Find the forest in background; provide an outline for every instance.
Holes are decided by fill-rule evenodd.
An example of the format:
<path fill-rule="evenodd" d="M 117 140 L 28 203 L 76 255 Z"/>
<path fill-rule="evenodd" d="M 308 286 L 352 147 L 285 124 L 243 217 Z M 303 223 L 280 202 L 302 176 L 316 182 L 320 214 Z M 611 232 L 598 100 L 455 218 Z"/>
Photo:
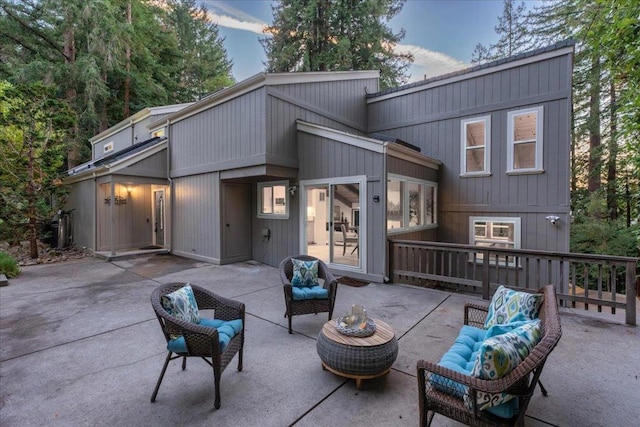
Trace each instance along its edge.
<path fill-rule="evenodd" d="M 0 145 L 3 155 L 0 159 L 0 239 L 14 241 L 38 237 L 40 223 L 50 221 L 64 199 L 65 189 L 59 178 L 65 170 L 90 159 L 89 138 L 146 107 L 196 101 L 218 89 L 234 84 L 231 65 L 216 25 L 207 20 L 206 10 L 194 0 L 0 0 Z M 635 0 L 546 0 L 529 9 L 521 2 L 504 0 L 504 12 L 496 21 L 497 42 L 489 46 L 478 45 L 471 58 L 474 63 L 488 62 L 568 39 L 576 40 L 574 75 L 571 155 L 572 251 L 637 256 L 640 237 L 638 222 L 640 212 L 640 4 Z M 381 69 L 383 88 L 405 83 L 412 56 L 395 54 L 392 47 L 403 39 L 404 32 L 392 33 L 387 22 L 401 11 L 404 0 L 375 0 L 347 2 L 286 0 L 274 2 L 274 21 L 262 43 L 267 55 L 265 71 L 327 71 L 361 69 Z"/>

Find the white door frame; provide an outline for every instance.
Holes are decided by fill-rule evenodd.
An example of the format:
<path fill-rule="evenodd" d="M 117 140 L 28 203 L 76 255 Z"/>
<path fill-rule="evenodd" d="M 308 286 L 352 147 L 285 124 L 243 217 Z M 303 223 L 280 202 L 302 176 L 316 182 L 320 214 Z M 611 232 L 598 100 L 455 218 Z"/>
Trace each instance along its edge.
<path fill-rule="evenodd" d="M 164 188 L 153 188 L 153 185 L 151 188 L 152 198 L 152 244 L 157 246 L 157 233 L 155 229 L 156 219 L 158 214 L 156 210 L 156 193 L 161 192 L 163 201 L 162 205 L 163 213 L 162 211 L 163 227 L 163 232 L 164 236 L 163 241 L 163 246 L 166 246 L 167 239 L 166 226 L 166 192 Z"/>
<path fill-rule="evenodd" d="M 300 187 L 298 193 L 300 195 L 299 210 L 299 234 L 300 238 L 299 245 L 299 253 L 306 254 L 307 242 L 307 216 L 306 212 L 307 204 L 307 194 L 306 187 L 324 185 L 349 184 L 355 183 L 359 185 L 360 222 L 359 229 L 363 231 L 359 233 L 359 250 L 360 266 L 356 267 L 343 264 L 337 264 L 329 263 L 329 266 L 336 269 L 361 273 L 367 273 L 367 231 L 367 179 L 366 175 L 360 175 L 358 176 L 352 176 L 320 179 L 304 180 L 299 182 Z"/>

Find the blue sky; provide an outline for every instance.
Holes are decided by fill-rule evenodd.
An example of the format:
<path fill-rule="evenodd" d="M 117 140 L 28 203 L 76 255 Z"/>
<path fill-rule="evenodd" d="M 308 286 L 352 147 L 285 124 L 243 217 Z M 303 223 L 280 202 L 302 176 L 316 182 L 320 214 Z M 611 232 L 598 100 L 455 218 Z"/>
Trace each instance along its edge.
<path fill-rule="evenodd" d="M 487 46 L 497 40 L 494 28 L 503 8 L 503 0 L 408 0 L 400 13 L 388 24 L 396 32 L 403 28 L 406 32 L 405 38 L 396 49 L 411 52 L 415 58 L 414 65 L 409 69 L 412 81 L 443 74 L 469 66 L 471 55 L 477 43 L 482 43 Z M 264 70 L 265 52 L 258 40 L 266 36 L 262 31 L 263 26 L 272 23 L 271 0 L 251 0 L 249 1 L 200 1 L 208 8 L 210 19 L 218 24 L 220 35 L 225 38 L 224 44 L 229 57 L 233 62 L 232 72 L 237 81 L 241 81 Z"/>

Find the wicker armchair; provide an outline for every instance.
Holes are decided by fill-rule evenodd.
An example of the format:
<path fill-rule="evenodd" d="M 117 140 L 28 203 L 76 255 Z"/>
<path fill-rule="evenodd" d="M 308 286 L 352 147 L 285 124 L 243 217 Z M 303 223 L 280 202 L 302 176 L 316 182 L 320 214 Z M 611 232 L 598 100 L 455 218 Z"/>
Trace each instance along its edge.
<path fill-rule="evenodd" d="M 284 290 L 286 308 L 285 317 L 288 317 L 288 328 L 289 334 L 292 334 L 292 316 L 299 315 L 324 312 L 328 312 L 328 320 L 331 320 L 334 308 L 337 289 L 337 281 L 324 262 L 314 257 L 306 255 L 298 255 L 285 258 L 280 264 L 279 269 L 280 275 Z M 292 258 L 308 261 L 318 260 L 318 277 L 324 279 L 324 288 L 328 290 L 328 298 L 320 299 L 294 300 L 291 282 L 293 274 L 293 267 Z"/>
<path fill-rule="evenodd" d="M 545 296 L 539 313 L 542 331 L 542 338 L 525 359 L 512 371 L 502 378 L 494 380 L 484 380 L 463 374 L 428 361 L 420 360 L 417 364 L 417 370 L 419 397 L 420 426 L 430 425 L 434 415 L 438 413 L 470 426 L 523 425 L 526 410 L 548 356 L 557 344 L 561 336 L 561 328 L 554 285 L 548 285 L 539 292 Z M 511 419 L 499 418 L 485 411 L 479 410 L 475 404 L 477 391 L 492 393 L 506 392 L 519 398 L 519 413 Z M 464 323 L 482 329 L 489 307 L 475 304 L 465 304 Z M 468 387 L 468 393 L 474 409 L 468 409 L 461 397 L 443 391 L 443 387 L 434 386 L 434 382 L 442 385 L 444 380 L 452 388 L 460 385 Z M 546 391 L 540 383 L 542 393 L 546 396 Z"/>
<path fill-rule="evenodd" d="M 238 371 L 242 371 L 244 339 L 245 305 L 239 302 L 224 298 L 198 286 L 191 285 L 199 310 L 215 310 L 215 319 L 226 320 L 242 319 L 242 330 L 230 340 L 225 349 L 221 353 L 217 329 L 180 320 L 169 314 L 161 304 L 161 297 L 183 287 L 187 283 L 167 283 L 156 288 L 151 295 L 151 302 L 154 310 L 167 343 L 171 340 L 170 335 L 180 335 L 184 337 L 188 353 L 175 353 L 169 351 L 151 398 L 151 402 L 154 402 L 168 365 L 170 361 L 182 357 L 182 370 L 186 368 L 187 357 L 200 357 L 213 368 L 215 395 L 215 401 L 214 405 L 217 410 L 220 406 L 220 390 L 219 385 L 221 375 L 236 353 L 238 353 Z"/>

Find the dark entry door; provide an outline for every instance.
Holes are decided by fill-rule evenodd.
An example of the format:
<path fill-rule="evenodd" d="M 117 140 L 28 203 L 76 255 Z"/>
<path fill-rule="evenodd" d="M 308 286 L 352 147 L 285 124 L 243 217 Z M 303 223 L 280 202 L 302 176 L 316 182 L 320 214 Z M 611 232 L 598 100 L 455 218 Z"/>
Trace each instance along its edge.
<path fill-rule="evenodd" d="M 223 250 L 223 257 L 222 262 L 226 263 L 247 260 L 251 259 L 251 245 L 252 241 L 251 226 L 251 188 L 249 184 L 227 183 L 223 183 L 223 222 L 222 232 L 223 242 L 222 246 Z"/>
<path fill-rule="evenodd" d="M 164 246 L 165 236 L 165 211 L 164 194 L 164 190 L 155 190 L 154 193 L 154 217 L 155 219 L 154 224 L 155 244 L 159 246 Z"/>

